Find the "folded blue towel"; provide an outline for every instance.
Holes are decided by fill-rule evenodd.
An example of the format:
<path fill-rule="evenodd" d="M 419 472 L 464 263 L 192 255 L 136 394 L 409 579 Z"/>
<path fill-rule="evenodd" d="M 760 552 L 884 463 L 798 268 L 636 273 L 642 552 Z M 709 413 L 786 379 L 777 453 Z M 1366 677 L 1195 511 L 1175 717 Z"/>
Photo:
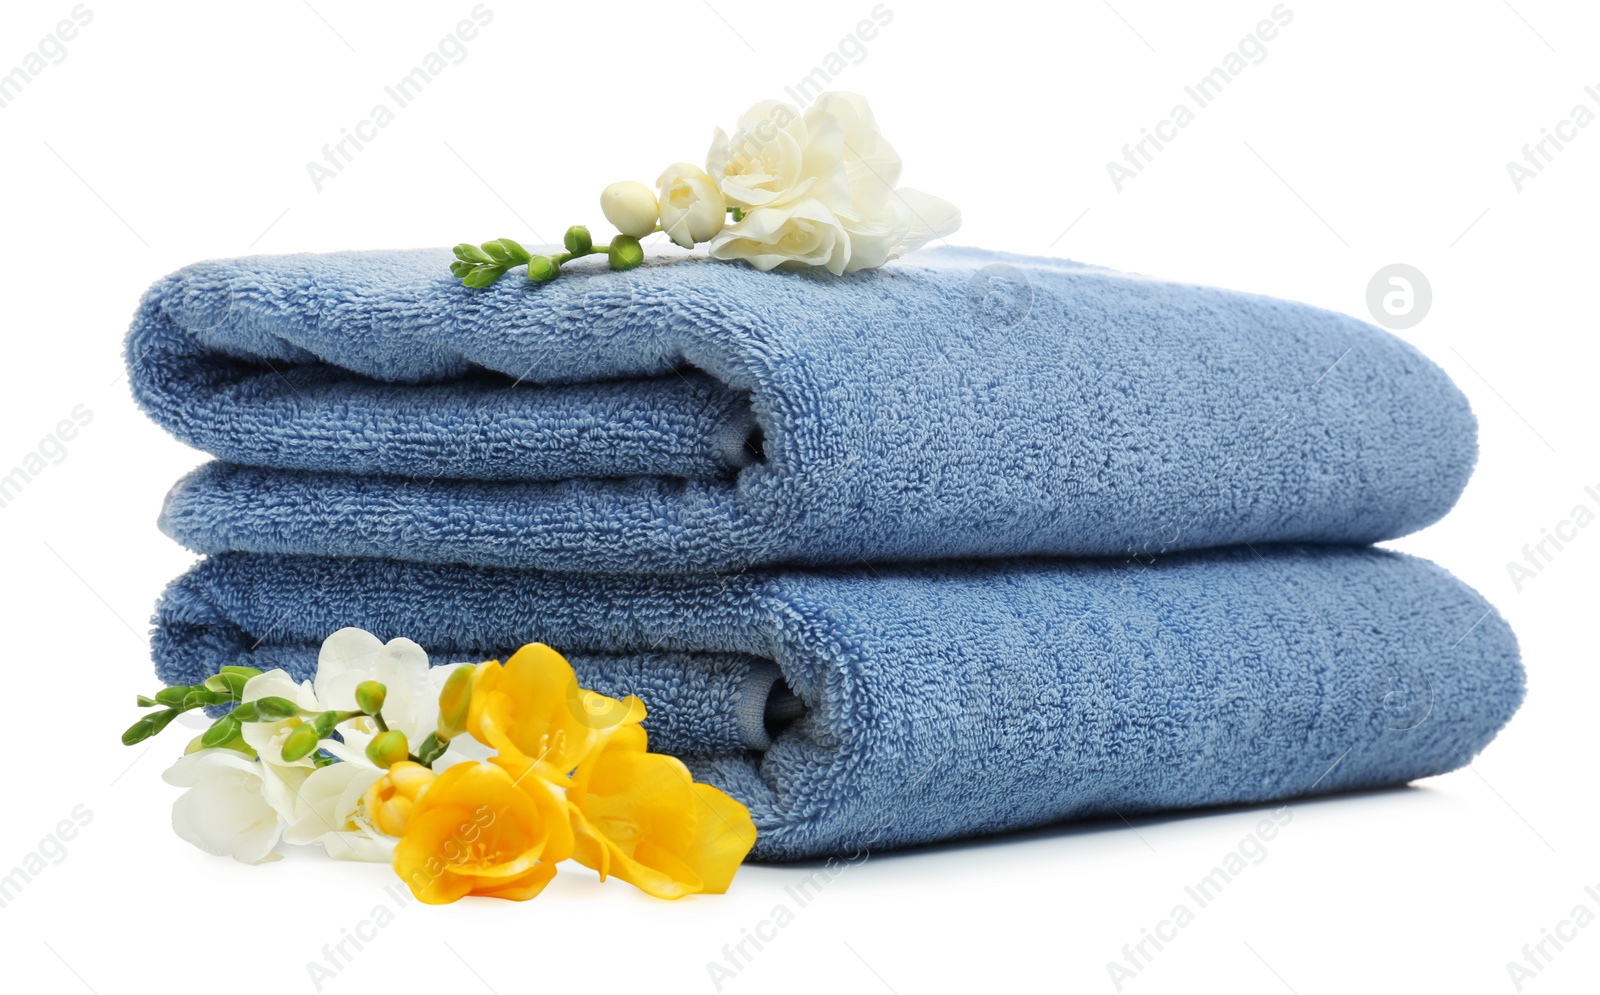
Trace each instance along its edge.
<path fill-rule="evenodd" d="M 1464 398 L 1439 369 L 1402 340 L 1346 316 L 1256 296 L 1145 279 L 1065 262 L 951 248 L 848 277 L 778 272 L 664 254 L 628 273 L 576 261 L 546 286 L 511 277 L 486 290 L 467 290 L 448 274 L 449 252 L 429 250 L 254 258 L 198 264 L 158 282 L 141 305 L 126 346 L 135 396 L 154 418 L 184 440 L 223 459 L 183 481 L 169 498 L 162 525 L 194 550 L 361 556 L 589 572 L 703 572 L 769 564 L 818 564 L 1024 554 L 1117 555 L 1260 541 L 1372 542 L 1429 525 L 1453 505 L 1475 462 L 1475 422 Z"/>
<path fill-rule="evenodd" d="M 344 625 L 361 626 L 384 638 L 409 635 L 443 661 L 500 657 L 527 641 L 544 641 L 570 654 L 583 682 L 611 694 L 640 694 L 655 748 L 685 754 L 697 776 L 747 803 L 760 830 L 756 858 L 789 859 L 1013 830 L 1079 817 L 1282 799 L 1305 794 L 1397 784 L 1464 766 L 1512 715 L 1523 697 L 1523 674 L 1514 635 L 1484 599 L 1431 563 L 1376 549 L 1288 546 L 1178 554 L 1147 561 L 1048 561 L 743 573 L 732 578 L 601 577 L 395 562 L 228 554 L 206 560 L 172 585 L 159 606 L 153 647 L 159 674 L 169 682 L 191 682 L 225 664 L 279 666 L 309 677 L 321 638 Z"/>

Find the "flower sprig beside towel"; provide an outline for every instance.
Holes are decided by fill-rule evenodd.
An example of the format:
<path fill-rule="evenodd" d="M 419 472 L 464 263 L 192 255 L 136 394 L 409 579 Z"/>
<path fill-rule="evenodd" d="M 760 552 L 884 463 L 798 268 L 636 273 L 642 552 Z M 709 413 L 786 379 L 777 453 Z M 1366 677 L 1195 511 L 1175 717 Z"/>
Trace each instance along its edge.
<path fill-rule="evenodd" d="M 614 699 L 580 687 L 570 663 L 548 646 L 531 643 L 501 662 L 430 667 L 426 651 L 408 639 L 382 642 L 366 631 L 346 627 L 322 643 L 315 680 L 297 684 L 285 671 L 227 666 L 200 685 L 168 688 L 138 704 L 159 709 L 138 720 L 122 737 L 129 746 L 157 734 L 179 714 L 197 707 L 235 705 L 192 742 L 164 779 L 187 790 L 173 806 L 173 828 L 201 850 L 253 863 L 276 858 L 279 842 L 320 845 L 336 859 L 390 861 L 418 900 L 442 905 L 472 894 L 523 901 L 538 895 L 568 858 L 663 899 L 724 891 L 757 838 L 747 807 L 710 785 L 695 782 L 681 761 L 649 750 L 639 698 Z"/>
<path fill-rule="evenodd" d="M 488 287 L 513 267 L 525 264 L 529 278 L 539 283 L 557 277 L 564 262 L 604 250 L 613 270 L 630 270 L 644 261 L 640 239 L 661 231 L 685 249 L 706 243 L 712 259 L 743 260 L 763 272 L 779 266 L 821 267 L 836 275 L 877 267 L 960 228 L 960 213 L 951 203 L 916 190 L 897 187 L 902 160 L 883 136 L 865 99 L 853 93 L 824 93 L 803 112 L 779 100 L 762 101 L 745 112 L 731 137 L 718 127 L 703 168 L 687 162 L 674 163 L 658 176 L 655 190 L 637 181 L 612 182 L 600 195 L 601 210 L 619 233 L 603 250 L 596 248 L 586 227 L 569 227 L 560 254 L 532 254 L 510 239 L 456 246 L 452 272 L 470 287 Z"/>

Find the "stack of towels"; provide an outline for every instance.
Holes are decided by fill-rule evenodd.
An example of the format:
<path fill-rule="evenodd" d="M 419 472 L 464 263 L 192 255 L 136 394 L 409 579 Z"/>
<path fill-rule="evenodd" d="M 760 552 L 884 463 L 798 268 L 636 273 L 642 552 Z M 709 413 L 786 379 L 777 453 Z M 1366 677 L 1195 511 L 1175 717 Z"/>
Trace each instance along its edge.
<path fill-rule="evenodd" d="M 1402 783 L 1467 765 L 1519 707 L 1525 682 L 1513 633 L 1484 599 L 1434 564 L 1369 545 L 1430 525 L 1455 503 L 1476 461 L 1476 426 L 1467 402 L 1442 371 L 1404 341 L 1349 317 L 1262 297 L 1142 278 L 1059 261 L 947 248 L 844 278 L 669 256 L 623 274 L 574 262 L 546 286 L 515 279 L 472 291 L 450 276 L 448 250 L 300 255 L 200 263 L 160 281 L 143 300 L 126 346 L 134 394 L 147 413 L 180 439 L 216 457 L 178 483 L 166 500 L 160 527 L 204 558 L 161 597 L 152 648 L 159 677 L 186 684 L 231 663 L 312 675 L 321 639 L 344 625 L 417 640 L 439 663 L 497 658 L 536 640 L 565 652 L 586 687 L 645 700 L 652 743 L 749 806 L 760 832 L 755 858 L 790 859 L 996 833 L 1082 817 L 1263 801 Z"/>

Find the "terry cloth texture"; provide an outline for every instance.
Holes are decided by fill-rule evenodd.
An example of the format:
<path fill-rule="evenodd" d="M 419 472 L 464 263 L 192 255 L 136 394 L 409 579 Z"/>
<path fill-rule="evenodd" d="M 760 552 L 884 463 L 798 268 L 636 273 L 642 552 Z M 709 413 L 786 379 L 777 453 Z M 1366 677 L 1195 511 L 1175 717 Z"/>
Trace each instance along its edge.
<path fill-rule="evenodd" d="M 153 647 L 159 675 L 170 682 L 192 682 L 226 664 L 281 666 L 303 678 L 313 673 L 319 641 L 343 625 L 414 638 L 444 661 L 502 657 L 527 641 L 543 641 L 570 653 L 582 681 L 612 694 L 637 693 L 647 704 L 653 745 L 686 757 L 696 774 L 748 804 L 760 832 L 754 856 L 777 860 L 914 844 L 1038 826 L 1080 817 L 1283 799 L 1305 794 L 1399 784 L 1466 765 L 1508 720 L 1522 700 L 1524 678 L 1513 633 L 1483 598 L 1432 564 L 1392 552 L 1342 547 L 1266 546 L 1169 555 L 1148 561 L 1040 561 L 744 573 L 732 578 L 585 576 L 387 561 L 227 554 L 207 559 L 173 584 L 160 603 Z M 748 728 L 780 673 L 779 692 L 802 699 L 804 714 L 771 738 Z"/>
<path fill-rule="evenodd" d="M 142 302 L 126 346 L 134 395 L 155 420 L 189 443 L 221 458 L 182 481 L 168 499 L 161 525 L 193 550 L 372 557 L 583 572 L 707 573 L 769 564 L 818 565 L 1025 554 L 1118 555 L 1269 541 L 1363 543 L 1396 537 L 1434 522 L 1454 504 L 1476 460 L 1476 425 L 1465 399 L 1440 369 L 1399 338 L 1343 315 L 1258 296 L 1156 281 L 1062 261 L 945 248 L 847 277 L 776 271 L 664 254 L 625 274 L 582 259 L 541 287 L 512 274 L 490 289 L 468 290 L 449 275 L 447 250 L 260 257 L 195 264 L 157 283 Z"/>

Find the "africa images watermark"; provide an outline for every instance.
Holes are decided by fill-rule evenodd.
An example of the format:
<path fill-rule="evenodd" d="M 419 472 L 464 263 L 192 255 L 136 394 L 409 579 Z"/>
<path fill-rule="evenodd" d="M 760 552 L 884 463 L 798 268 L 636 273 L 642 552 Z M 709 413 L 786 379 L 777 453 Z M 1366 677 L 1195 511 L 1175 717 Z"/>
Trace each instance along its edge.
<path fill-rule="evenodd" d="M 1565 949 L 1567 944 L 1579 939 L 1580 931 L 1596 921 L 1596 914 L 1587 902 L 1579 902 L 1570 911 L 1566 917 L 1556 923 L 1553 928 L 1541 927 L 1539 940 L 1522 946 L 1522 961 L 1511 960 L 1506 963 L 1506 970 L 1515 991 L 1522 992 L 1526 983 L 1535 979 L 1551 966 L 1557 955 Z M 1588 885 L 1583 888 L 1588 899 L 1600 904 L 1600 886 Z"/>
<path fill-rule="evenodd" d="M 394 83 L 383 87 L 387 100 L 374 105 L 368 116 L 350 127 L 340 129 L 341 137 L 337 142 L 323 145 L 322 161 L 311 160 L 306 163 L 306 170 L 316 192 L 323 192 L 325 183 L 338 177 L 354 159 L 356 154 L 378 138 L 381 131 L 395 121 L 399 112 L 415 101 L 433 81 L 451 65 L 460 65 L 468 56 L 467 44 L 478 36 L 479 31 L 493 21 L 495 13 L 484 4 L 477 4 L 470 12 L 471 19 L 462 19 L 439 43 L 435 50 L 427 52 L 412 70 Z"/>
<path fill-rule="evenodd" d="M 793 115 L 802 112 L 824 92 L 851 65 L 859 65 L 868 57 L 867 45 L 877 37 L 880 29 L 890 24 L 895 16 L 891 9 L 880 3 L 869 10 L 870 19 L 862 19 L 840 42 L 835 50 L 827 52 L 812 69 L 796 83 L 785 86 L 785 94 L 794 102 L 792 107 L 780 103 L 771 117 L 739 127 L 730 140 L 731 160 L 745 168 L 758 159 L 761 151 L 776 142 L 780 134 L 796 119 Z"/>
<path fill-rule="evenodd" d="M 862 19 L 839 43 L 836 49 L 825 54 L 811 71 L 795 84 L 786 86 L 785 93 L 802 110 L 830 87 L 833 81 L 844 72 L 848 65 L 860 65 L 868 55 L 867 45 L 876 38 L 880 28 L 885 27 L 893 21 L 895 13 L 884 4 L 879 3 L 870 10 L 870 19 Z"/>
<path fill-rule="evenodd" d="M 384 888 L 385 899 L 374 905 L 366 916 L 351 926 L 340 928 L 340 939 L 323 945 L 321 961 L 308 961 L 304 967 L 315 992 L 322 992 L 325 985 L 354 963 L 355 957 L 380 936 L 380 932 L 395 921 L 399 912 L 416 902 L 413 892 L 393 881 Z M 493 824 L 499 813 L 481 804 L 443 843 L 439 853 L 430 855 L 424 866 L 413 873 L 410 885 L 420 890 L 458 863 L 472 850 L 482 832 Z"/>
<path fill-rule="evenodd" d="M 1539 576 L 1568 545 L 1580 537 L 1581 531 L 1598 519 L 1596 509 L 1600 509 L 1600 486 L 1588 485 L 1584 489 L 1585 500 L 1574 505 L 1567 516 L 1550 526 L 1541 528 L 1541 537 L 1537 542 L 1525 544 L 1522 549 L 1522 561 L 1508 560 L 1506 570 L 1516 592 L 1521 593 L 1527 583 Z"/>
<path fill-rule="evenodd" d="M 1135 178 L 1154 161 L 1155 155 L 1197 119 L 1197 112 L 1213 103 L 1230 83 L 1244 72 L 1249 65 L 1258 65 L 1266 60 L 1268 52 L 1267 44 L 1278 36 L 1279 31 L 1294 21 L 1294 12 L 1284 4 L 1277 4 L 1270 12 L 1270 19 L 1263 19 L 1239 43 L 1236 50 L 1225 53 L 1220 64 L 1196 82 L 1184 88 L 1184 92 L 1194 106 L 1185 100 L 1175 104 L 1167 116 L 1150 128 L 1141 128 L 1141 139 L 1122 146 L 1123 162 L 1109 160 L 1105 166 L 1117 193 L 1122 192 L 1125 182 Z"/>
<path fill-rule="evenodd" d="M 850 869 L 865 863 L 871 852 L 864 847 L 844 857 L 830 857 L 823 866 L 784 888 L 784 893 L 793 902 L 778 902 L 766 917 L 755 923 L 753 927 L 741 927 L 740 939 L 722 946 L 722 961 L 707 961 L 706 970 L 714 990 L 721 993 L 726 983 L 733 980 L 754 962 L 755 956 L 765 949 L 765 945 L 778 939 L 782 930 L 793 924 L 799 911 L 811 904 L 827 886 Z"/>
<path fill-rule="evenodd" d="M 82 3 L 71 8 L 68 19 L 62 19 L 38 44 L 35 49 L 25 54 L 18 65 L 0 77 L 0 109 L 4 109 L 16 100 L 27 86 L 36 79 L 51 65 L 60 65 L 68 56 L 68 43 L 75 39 L 81 29 L 93 22 L 94 12 Z"/>
<path fill-rule="evenodd" d="M 0 508 L 9 507 L 29 484 L 50 466 L 62 463 L 69 456 L 68 443 L 76 439 L 81 429 L 93 420 L 94 414 L 85 404 L 79 404 L 70 410 L 70 418 L 61 420 L 39 443 L 34 449 L 23 456 L 17 465 L 0 476 Z"/>
<path fill-rule="evenodd" d="M 75 839 L 81 830 L 92 822 L 95 814 L 85 805 L 81 804 L 76 806 L 40 841 L 34 850 L 24 855 L 17 865 L 0 877 L 0 909 L 6 908 L 15 902 L 25 887 L 42 874 L 48 866 L 61 864 L 68 856 L 67 844 Z"/>
<path fill-rule="evenodd" d="M 1249 866 L 1262 864 L 1268 856 L 1267 842 L 1272 841 L 1293 819 L 1293 809 L 1285 805 L 1272 811 L 1269 818 L 1262 818 L 1251 831 L 1206 874 L 1193 883 L 1184 886 L 1184 894 L 1189 901 L 1180 901 L 1171 910 L 1168 916 L 1155 923 L 1153 927 L 1141 927 L 1139 939 L 1122 946 L 1122 960 L 1107 961 L 1106 970 L 1116 992 L 1123 992 L 1125 983 L 1134 979 L 1154 962 L 1156 956 L 1180 936 L 1180 931 L 1196 921 L 1197 912 L 1212 904 L 1229 884 L 1237 879 Z"/>
<path fill-rule="evenodd" d="M 1571 110 L 1569 116 L 1559 121 L 1551 128 L 1541 128 L 1541 138 L 1535 143 L 1524 144 L 1522 148 L 1522 162 L 1511 160 L 1506 163 L 1506 171 L 1517 193 L 1523 192 L 1525 183 L 1537 177 L 1569 143 L 1577 139 L 1581 130 L 1596 121 L 1596 110 L 1585 103 L 1577 103 Z M 1585 96 L 1600 109 L 1600 85 L 1585 86 Z"/>

